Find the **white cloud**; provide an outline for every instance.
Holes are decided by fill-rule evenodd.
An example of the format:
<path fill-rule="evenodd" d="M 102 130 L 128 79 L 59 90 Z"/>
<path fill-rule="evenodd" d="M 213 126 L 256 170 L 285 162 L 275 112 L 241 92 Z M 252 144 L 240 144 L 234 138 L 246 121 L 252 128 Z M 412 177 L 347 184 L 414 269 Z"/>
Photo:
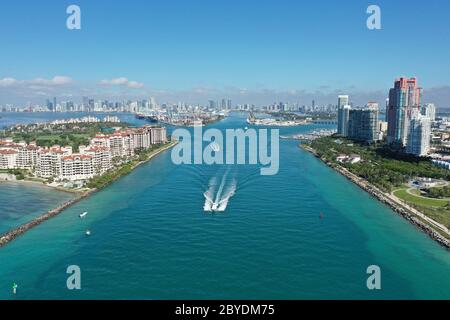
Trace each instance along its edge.
<path fill-rule="evenodd" d="M 120 78 L 115 78 L 108 80 L 104 80 L 100 81 L 100 84 L 110 86 L 120 86 L 127 87 L 132 89 L 136 89 L 143 88 L 145 84 L 135 81 L 131 81 L 127 79 L 129 78 L 123 77 L 118 77 Z"/>
<path fill-rule="evenodd" d="M 2 78 L 4 79 L 0 79 L 0 87 L 8 87 L 13 85 L 17 83 L 18 81 L 16 79 L 12 78 Z"/>
<path fill-rule="evenodd" d="M 53 86 L 58 86 L 70 84 L 74 81 L 70 77 L 64 76 L 56 76 L 51 79 L 39 78 L 29 81 L 30 84 L 36 86 L 46 86 L 44 87 Z"/>

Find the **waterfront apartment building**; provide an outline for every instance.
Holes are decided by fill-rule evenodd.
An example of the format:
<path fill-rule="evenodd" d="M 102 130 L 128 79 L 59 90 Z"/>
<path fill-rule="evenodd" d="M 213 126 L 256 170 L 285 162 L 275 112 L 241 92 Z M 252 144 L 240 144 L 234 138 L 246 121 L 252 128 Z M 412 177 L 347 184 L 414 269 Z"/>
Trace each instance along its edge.
<path fill-rule="evenodd" d="M 16 163 L 18 152 L 18 151 L 11 149 L 0 149 L 0 169 L 15 169 L 16 167 Z"/>
<path fill-rule="evenodd" d="M 167 135 L 166 128 L 164 127 L 151 127 L 151 144 L 162 144 L 167 142 Z"/>
<path fill-rule="evenodd" d="M 420 113 L 421 97 L 421 88 L 418 87 L 418 82 L 416 78 L 407 79 L 403 77 L 396 80 L 393 88 L 390 89 L 389 95 L 388 116 L 387 114 L 388 124 L 388 143 L 395 144 L 406 147 L 408 138 L 409 126 L 410 121 Z"/>
<path fill-rule="evenodd" d="M 83 154 L 73 154 L 69 156 L 62 157 L 61 161 L 60 172 L 57 178 L 62 181 L 67 181 L 65 180 L 73 181 L 86 180 L 94 177 L 95 175 L 94 165 L 92 156 Z"/>
<path fill-rule="evenodd" d="M 92 162 L 94 175 L 100 175 L 112 168 L 112 156 L 110 151 L 108 148 L 99 146 L 91 146 L 86 147 L 84 146 L 80 146 L 80 154 L 87 155 L 92 157 Z"/>
<path fill-rule="evenodd" d="M 97 134 L 91 141 L 91 145 L 95 146 L 104 147 L 109 149 L 112 157 L 126 157 L 134 155 L 134 149 L 133 144 L 131 138 L 131 132 L 127 130 L 128 131 L 122 131 L 116 132 L 112 134 Z"/>
<path fill-rule="evenodd" d="M 378 109 L 370 108 L 372 109 L 356 110 L 349 110 L 348 132 L 348 136 L 350 139 L 367 142 L 369 143 L 377 141 L 379 139 L 378 120 Z"/>
<path fill-rule="evenodd" d="M 408 135 L 408 139 L 406 147 L 406 152 L 418 156 L 426 156 L 430 150 L 431 132 L 431 123 L 430 118 L 420 115 L 411 120 L 409 124 Z"/>
<path fill-rule="evenodd" d="M 351 108 L 350 105 L 344 105 L 338 108 L 338 129 L 337 134 L 343 137 L 349 136 L 348 135 L 349 116 Z"/>
<path fill-rule="evenodd" d="M 34 143 L 27 145 L 25 142 L 15 143 L 10 139 L 0 140 L 0 169 L 31 169 L 35 167 L 37 160 L 37 152 L 38 148 Z"/>
<path fill-rule="evenodd" d="M 133 131 L 131 134 L 131 138 L 134 150 L 140 150 L 149 148 L 152 144 L 151 135 L 151 128 L 149 127 L 143 127 Z"/>
<path fill-rule="evenodd" d="M 147 126 L 141 128 L 120 130 L 110 134 L 98 134 L 91 140 L 89 146 L 79 146 L 79 153 L 73 153 L 72 147 L 63 147 L 56 145 L 52 147 L 39 147 L 34 143 L 26 144 L 25 142 L 15 143 L 10 139 L 6 139 L 0 140 L 0 169 L 27 169 L 34 173 L 35 176 L 46 179 L 53 179 L 56 181 L 71 181 L 86 180 L 102 174 L 111 169 L 114 157 L 123 157 L 128 158 L 134 155 L 136 149 L 147 149 L 156 144 L 165 143 L 167 140 L 165 127 L 153 127 Z"/>
<path fill-rule="evenodd" d="M 347 95 L 339 95 L 338 98 L 338 103 L 337 107 L 338 113 L 338 129 L 337 131 L 338 135 L 345 137 L 348 133 L 348 126 L 349 112 L 351 108 L 349 104 L 349 96 Z"/>
<path fill-rule="evenodd" d="M 50 148 L 45 148 L 41 149 L 37 158 L 36 172 L 36 176 L 43 178 L 58 178 L 61 174 L 61 159 L 72 154 L 72 147 L 66 147 L 54 146 Z"/>
<path fill-rule="evenodd" d="M 338 109 L 344 106 L 349 105 L 349 96 L 347 95 L 339 95 L 338 98 L 338 103 L 337 107 Z"/>
<path fill-rule="evenodd" d="M 432 103 L 426 103 L 428 104 L 424 104 L 421 109 L 421 114 L 429 118 L 431 122 L 434 122 L 436 119 L 436 108 L 434 104 Z"/>

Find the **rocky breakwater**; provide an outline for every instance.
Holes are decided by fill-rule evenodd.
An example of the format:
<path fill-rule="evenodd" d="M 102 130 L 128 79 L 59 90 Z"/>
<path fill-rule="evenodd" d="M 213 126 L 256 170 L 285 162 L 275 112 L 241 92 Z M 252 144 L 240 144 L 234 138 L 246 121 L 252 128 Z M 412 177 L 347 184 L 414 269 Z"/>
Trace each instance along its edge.
<path fill-rule="evenodd" d="M 441 225 L 414 208 L 411 207 L 403 203 L 399 199 L 392 195 L 382 191 L 364 179 L 352 173 L 346 169 L 329 161 L 324 158 L 320 157 L 314 149 L 310 147 L 302 145 L 301 147 L 321 160 L 326 164 L 344 176 L 349 180 L 371 195 L 392 208 L 396 212 L 422 230 L 434 240 L 447 249 L 450 250 L 450 240 L 442 235 L 442 233 L 450 236 L 450 232 L 446 227 Z"/>
<path fill-rule="evenodd" d="M 28 222 L 14 229 L 9 231 L 1 236 L 0 237 L 0 248 L 4 246 L 29 230 L 39 225 L 45 221 L 59 214 L 66 209 L 74 204 L 87 197 L 97 190 L 93 189 L 83 193 L 59 206 L 56 208 L 51 210 Z"/>

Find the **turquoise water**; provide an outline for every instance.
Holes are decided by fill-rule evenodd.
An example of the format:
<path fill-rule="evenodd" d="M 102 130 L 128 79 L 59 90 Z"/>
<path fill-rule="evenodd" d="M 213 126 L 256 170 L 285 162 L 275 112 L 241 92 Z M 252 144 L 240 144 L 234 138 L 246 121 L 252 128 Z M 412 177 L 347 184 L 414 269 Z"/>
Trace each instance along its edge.
<path fill-rule="evenodd" d="M 62 192 L 43 186 L 20 182 L 0 182 L 0 234 L 4 233 L 9 230 L 19 226 L 24 223 L 27 222 L 53 208 L 73 198 L 73 194 Z"/>
<path fill-rule="evenodd" d="M 274 176 L 260 176 L 256 166 L 175 166 L 171 161 L 169 150 L 102 191 L 68 209 L 60 215 L 35 228 L 0 250 L 0 299 L 11 299 L 11 283 L 16 282 L 19 286 L 16 299 L 104 299 L 217 299 L 221 298 L 246 299 L 386 299 L 450 298 L 450 254 L 387 207 L 381 204 L 313 157 L 300 149 L 296 141 L 282 141 L 280 147 L 280 172 Z M 205 194 L 211 183 L 224 181 L 224 193 L 235 185 L 236 189 L 224 213 L 213 215 L 204 212 Z M 376 264 L 382 268 L 382 290 L 374 292 L 366 288 L 366 267 Z M 82 291 L 66 290 L 66 267 L 75 264 L 81 267 Z M 245 116 L 233 116 L 213 126 L 223 129 L 245 126 Z M 309 131 L 312 127 L 282 128 L 281 135 Z M 78 213 L 90 211 L 85 220 L 79 220 Z M 87 228 L 93 233 L 90 237 L 84 236 Z"/>

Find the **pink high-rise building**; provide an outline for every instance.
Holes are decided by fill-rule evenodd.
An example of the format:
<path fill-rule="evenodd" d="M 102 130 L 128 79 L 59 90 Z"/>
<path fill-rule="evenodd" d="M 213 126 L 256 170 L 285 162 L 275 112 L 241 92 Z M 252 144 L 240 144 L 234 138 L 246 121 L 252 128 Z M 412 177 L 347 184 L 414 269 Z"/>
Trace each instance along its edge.
<path fill-rule="evenodd" d="M 388 143 L 395 143 L 401 146 L 406 146 L 408 137 L 408 129 L 410 120 L 416 117 L 420 112 L 422 89 L 418 87 L 418 82 L 416 78 L 410 78 L 410 79 L 402 77 L 396 80 L 393 88 L 390 89 L 389 96 L 389 102 L 387 110 L 388 112 L 387 116 L 388 122 Z"/>

